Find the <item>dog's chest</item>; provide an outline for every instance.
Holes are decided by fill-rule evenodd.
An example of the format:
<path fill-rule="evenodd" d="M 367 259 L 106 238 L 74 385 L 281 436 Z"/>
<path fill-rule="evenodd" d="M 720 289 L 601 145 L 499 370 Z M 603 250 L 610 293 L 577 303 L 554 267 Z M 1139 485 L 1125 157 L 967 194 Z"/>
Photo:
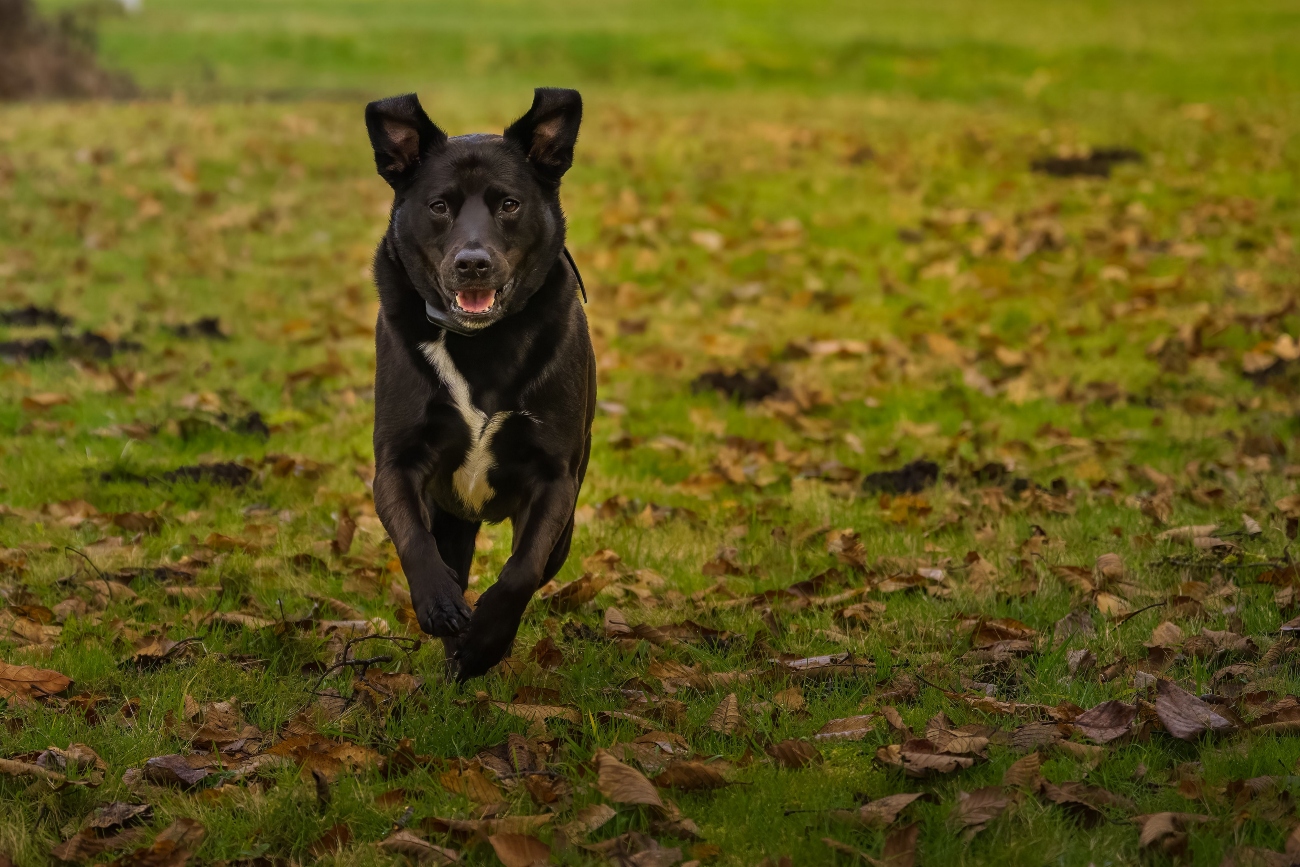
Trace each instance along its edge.
<path fill-rule="evenodd" d="M 496 464 L 496 458 L 492 450 L 492 440 L 502 425 L 514 412 L 505 411 L 489 415 L 475 405 L 469 382 L 455 364 L 445 345 L 445 333 L 436 340 L 421 344 L 421 350 L 448 391 L 454 406 L 468 428 L 469 444 L 460 465 L 452 474 L 452 486 L 455 493 L 470 513 L 478 515 L 496 494 L 488 479 L 488 473 Z"/>

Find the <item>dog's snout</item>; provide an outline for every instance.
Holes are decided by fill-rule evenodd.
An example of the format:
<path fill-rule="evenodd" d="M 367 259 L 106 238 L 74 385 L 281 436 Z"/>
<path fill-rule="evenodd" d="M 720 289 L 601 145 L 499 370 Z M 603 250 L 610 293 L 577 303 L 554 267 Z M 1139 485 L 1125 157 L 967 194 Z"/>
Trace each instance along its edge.
<path fill-rule="evenodd" d="M 482 279 L 488 276 L 492 267 L 492 261 L 490 255 L 484 250 L 476 250 L 464 249 L 455 254 L 454 265 L 459 277 L 463 279 Z"/>

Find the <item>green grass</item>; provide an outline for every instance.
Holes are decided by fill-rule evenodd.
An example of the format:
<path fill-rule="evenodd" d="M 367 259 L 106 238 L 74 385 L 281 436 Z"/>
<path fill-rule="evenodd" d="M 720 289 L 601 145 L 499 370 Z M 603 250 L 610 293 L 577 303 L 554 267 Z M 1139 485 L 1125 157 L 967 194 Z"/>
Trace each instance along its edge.
<path fill-rule="evenodd" d="M 914 807 L 922 864 L 1119 864 L 1173 859 L 1139 847 L 1131 815 L 1170 810 L 1211 816 L 1190 831 L 1189 862 L 1216 866 L 1234 846 L 1284 847 L 1300 740 L 1251 732 L 1185 744 L 1159 729 L 1106 748 L 1096 764 L 1044 747 L 1043 776 L 1100 785 L 1135 802 L 1091 829 L 1040 797 L 1026 796 L 967 844 L 949 819 L 959 792 L 996 784 L 1021 753 L 996 744 L 969 771 L 914 781 L 877 762 L 876 749 L 898 740 L 882 722 L 866 740 L 823 747 L 824 764 L 792 771 L 765 761 L 764 746 L 891 703 L 918 733 L 935 714 L 1012 731 L 1032 715 L 985 715 L 955 696 L 992 682 L 999 700 L 1050 705 L 1152 697 L 1132 685 L 1155 625 L 1236 630 L 1267 652 L 1292 612 L 1255 578 L 1291 544 L 1283 498 L 1297 493 L 1297 361 L 1263 384 L 1242 374 L 1243 359 L 1300 333 L 1296 302 L 1297 150 L 1295 15 L 1283 4 L 1072 4 L 1046 18 L 1027 5 L 822 6 L 799 15 L 774 4 L 537 6 L 394 4 L 157 4 L 105 26 L 103 52 L 154 91 L 192 93 L 194 101 L 22 106 L 0 108 L 0 308 L 52 304 L 83 327 L 143 345 L 108 361 L 0 363 L 0 541 L 27 561 L 0 577 L 9 607 L 84 598 L 91 606 L 46 647 L 1 643 L 0 660 L 56 669 L 75 679 L 70 695 L 105 695 L 98 725 L 60 704 L 0 707 L 0 757 L 86 742 L 109 764 L 103 786 L 53 792 L 0 776 L 0 853 L 35 866 L 100 802 L 136 798 L 155 804 L 154 829 L 187 815 L 206 825 L 202 863 L 261 855 L 302 861 L 327 827 L 348 823 L 353 842 L 327 859 L 340 864 L 392 863 L 372 846 L 399 818 L 468 817 L 476 806 L 440 784 L 441 767 L 342 774 L 322 810 L 312 781 L 287 768 L 209 794 L 125 784 L 124 772 L 189 747 L 170 726 L 185 704 L 234 698 L 273 744 L 338 650 L 309 631 L 195 626 L 212 609 L 301 618 L 319 596 L 339 599 L 403 633 L 387 584 L 401 581 L 362 479 L 370 463 L 373 294 L 367 264 L 386 219 L 387 189 L 374 174 L 356 100 L 232 101 L 232 95 L 422 90 L 435 120 L 453 133 L 499 128 L 524 109 L 534 82 L 578 83 L 588 95 L 587 121 L 564 193 L 573 250 L 587 280 L 604 405 L 566 583 L 602 548 L 667 580 L 647 603 L 612 587 L 574 614 L 531 608 L 515 649 L 523 665 L 460 689 L 445 683 L 437 645 L 407 656 L 374 642 L 361 648 L 425 679 L 417 694 L 372 711 L 361 703 L 324 731 L 390 755 L 402 739 L 437 759 L 469 758 L 530 724 L 476 704 L 476 689 L 504 702 L 523 684 L 554 689 L 583 722 L 550 721 L 551 765 L 576 791 L 554 824 L 599 801 L 591 755 L 640 732 L 599 712 L 625 708 L 621 685 L 664 692 L 652 661 L 696 662 L 711 673 L 768 668 L 771 652 L 807 656 L 847 650 L 875 666 L 860 676 L 802 683 L 771 674 L 732 688 L 678 691 L 686 717 L 670 725 L 698 755 L 734 761 L 726 790 L 666 794 L 698 825 L 711 864 L 850 863 L 820 841 L 828 835 L 879 858 L 885 834 L 837 822 L 823 812 L 903 790 L 935 795 Z M 850 589 L 921 567 L 944 568 L 950 595 L 870 592 L 886 608 L 865 628 L 844 624 L 831 608 L 721 607 L 702 568 L 727 544 L 745 571 L 724 580 L 739 599 L 840 568 Z M 83 548 L 102 571 L 180 560 L 215 532 L 261 545 L 227 553 L 195 578 L 221 594 L 178 603 L 152 578 L 132 582 L 140 600 L 96 608 Z M 1209 587 L 1205 605 L 1154 609 L 1119 624 L 1054 567 L 1087 567 L 1109 551 L 1124 558 L 1131 609 Z M 728 649 L 616 645 L 564 625 L 600 626 L 610 604 L 639 624 L 701 623 L 742 636 Z M 701 371 L 771 365 L 786 388 L 823 398 L 795 414 L 690 390 Z M 863 473 L 934 458 L 946 474 L 913 521 L 826 461 Z M 992 670 L 971 661 L 961 619 L 1014 617 L 1038 631 L 1034 653 Z M 1145 154 L 1104 180 L 1051 178 L 1028 170 L 1035 157 L 1117 143 Z M 137 540 L 102 521 L 64 527 L 40 507 L 79 497 L 106 514 L 158 510 L 162 530 Z M 129 480 L 217 459 L 250 462 L 259 478 L 245 488 Z M 137 635 L 200 636 L 207 655 L 143 672 L 129 664 Z M 1263 527 L 1231 554 L 1153 538 L 1168 527 L 1218 523 L 1220 536 L 1241 530 L 1246 514 Z M 1185 654 L 1163 671 L 1194 694 L 1229 689 L 1212 675 L 1252 654 L 1200 659 Z M 1068 499 L 994 497 L 972 472 L 994 461 Z M 1300 690 L 1291 656 L 1244 677 L 1268 701 Z M 493 580 L 510 546 L 507 527 L 492 527 L 473 568 L 479 592 Z M 840 565 L 817 528 L 858 530 L 868 568 Z M 1114 680 L 1067 673 L 1067 649 L 1129 664 Z M 1053 647 L 1052 624 L 1076 608 L 1090 613 L 1097 634 Z M 747 728 L 722 736 L 703 723 L 734 688 Z M 863 341 L 865 354 L 801 356 L 787 345 L 811 339 Z M 217 315 L 230 340 L 180 339 L 165 328 Z M 651 828 L 652 814 L 624 806 L 592 839 Z M 361 526 L 347 558 L 325 550 L 345 505 Z M 554 635 L 566 658 L 555 673 L 526 663 L 533 645 Z M 274 453 L 321 463 L 319 474 L 277 476 L 261 461 Z M 751 710 L 794 683 L 808 703 L 803 714 Z M 1278 775 L 1282 793 L 1238 802 L 1233 781 Z M 1157 521 L 1141 503 L 1159 492 L 1145 466 L 1170 476 L 1169 512 Z M 237 432 L 234 421 L 256 410 L 272 428 L 269 439 Z M 881 699 L 905 674 L 925 679 L 914 700 Z M 651 528 L 634 519 L 644 502 L 680 510 Z M 508 794 L 507 816 L 541 813 L 521 787 Z M 624 518 L 595 510 L 616 494 L 639 502 Z M 466 863 L 495 864 L 490 846 L 464 845 Z M 70 402 L 39 411 L 22 399 L 53 392 Z M 997 569 L 985 583 L 965 563 L 972 551 Z M 133 697 L 141 708 L 129 729 L 114 712 Z M 351 678 L 335 673 L 323 685 L 351 696 Z M 1037 527 L 1048 537 L 1036 555 L 1022 547 Z M 597 856 L 571 848 L 557 862 L 590 863 Z M 475 65 L 480 36 L 500 60 Z M 4 328 L 0 342 L 52 332 Z M 407 793 L 395 807 L 375 800 L 397 786 Z M 372 591 L 355 582 L 367 568 L 381 575 Z M 1247 722 L 1260 705 L 1233 699 Z M 121 534 L 123 549 L 92 545 Z"/>
<path fill-rule="evenodd" d="M 923 0 L 906 4 L 836 0 L 799 4 L 760 0 L 594 2 L 590 0 L 491 0 L 460 4 L 350 0 L 242 0 L 149 0 L 142 14 L 109 19 L 101 37 L 106 60 L 128 69 L 151 91 L 216 95 L 277 93 L 286 96 L 328 92 L 375 95 L 410 90 L 452 94 L 547 82 L 622 90 L 632 87 L 676 90 L 773 88 L 814 93 L 884 92 L 933 98 L 1037 103 L 1067 114 L 1082 101 L 1103 104 L 1149 99 L 1295 101 L 1300 66 L 1292 47 L 1300 37 L 1300 12 L 1283 0 L 1118 3 L 1102 0 L 1044 5 L 1020 0 L 977 5 L 957 0 Z"/>

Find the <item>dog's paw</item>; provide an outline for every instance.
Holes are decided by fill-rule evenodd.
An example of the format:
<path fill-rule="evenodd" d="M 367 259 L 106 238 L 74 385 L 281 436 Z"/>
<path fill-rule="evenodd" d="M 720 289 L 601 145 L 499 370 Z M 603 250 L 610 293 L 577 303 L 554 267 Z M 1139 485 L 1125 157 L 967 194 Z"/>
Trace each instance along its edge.
<path fill-rule="evenodd" d="M 503 591 L 498 591 L 499 584 L 490 589 L 480 598 L 466 631 L 461 635 L 453 661 L 457 680 L 461 683 L 484 674 L 499 662 L 510 652 L 527 599 L 521 604 Z"/>
<path fill-rule="evenodd" d="M 447 582 L 450 586 L 421 591 L 412 586 L 412 604 L 420 627 L 427 634 L 434 637 L 449 638 L 460 634 L 471 621 L 472 610 L 465 601 L 459 587 L 451 582 Z"/>

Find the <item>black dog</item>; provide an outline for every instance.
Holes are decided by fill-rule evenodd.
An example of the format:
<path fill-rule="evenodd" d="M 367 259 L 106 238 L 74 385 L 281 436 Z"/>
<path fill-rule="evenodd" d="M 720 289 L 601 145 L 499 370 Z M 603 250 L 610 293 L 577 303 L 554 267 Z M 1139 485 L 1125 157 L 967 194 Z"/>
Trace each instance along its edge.
<path fill-rule="evenodd" d="M 450 138 L 429 119 L 413 94 L 368 104 L 365 117 L 379 173 L 395 190 L 390 223 L 373 263 L 381 304 L 376 331 L 374 499 L 377 513 L 395 543 L 422 630 L 443 639 L 451 669 L 461 681 L 483 674 L 508 654 L 530 596 L 557 573 L 569 554 L 577 498 L 589 459 L 596 388 L 594 355 L 578 293 L 581 281 L 565 249 L 565 222 L 558 196 L 561 178 L 571 165 L 583 107 L 577 91 L 539 88 L 531 109 L 500 136 L 483 134 Z M 471 610 L 463 598 L 481 521 L 512 520 L 513 550 L 499 577 Z"/>

